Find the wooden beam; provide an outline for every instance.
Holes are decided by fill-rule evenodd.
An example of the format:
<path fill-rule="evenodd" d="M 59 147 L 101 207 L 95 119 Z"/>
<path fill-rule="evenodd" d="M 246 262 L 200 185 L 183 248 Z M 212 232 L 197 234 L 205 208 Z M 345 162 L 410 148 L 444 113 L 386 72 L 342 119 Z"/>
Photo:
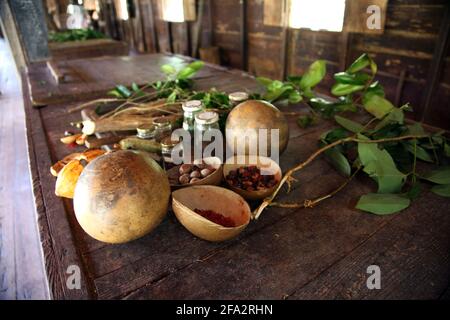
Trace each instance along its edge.
<path fill-rule="evenodd" d="M 282 71 L 281 80 L 283 80 L 287 77 L 289 70 L 288 71 L 289 59 L 289 43 L 290 35 L 291 33 L 289 29 L 288 14 L 288 0 L 283 0 L 283 7 L 282 12 L 283 10 L 282 19 L 282 36 L 281 55 Z"/>
<path fill-rule="evenodd" d="M 423 96 L 423 100 L 421 114 L 419 119 L 424 122 L 424 120 L 429 108 L 440 77 L 445 56 L 445 51 L 447 47 L 449 39 L 450 33 L 450 5 L 447 5 L 441 24 L 439 35 L 434 52 L 427 78 L 426 85 Z"/>
<path fill-rule="evenodd" d="M 4 2 L 8 2 L 12 16 L 13 16 L 22 47 L 23 47 L 27 62 L 27 64 L 38 61 L 45 60 L 49 57 L 48 42 L 48 35 L 45 17 L 44 9 L 41 1 L 15 1 L 9 0 Z"/>
<path fill-rule="evenodd" d="M 245 0 L 240 0 L 240 32 L 241 54 L 241 66 L 242 70 L 247 71 L 248 69 L 248 47 L 247 26 L 247 1 Z"/>

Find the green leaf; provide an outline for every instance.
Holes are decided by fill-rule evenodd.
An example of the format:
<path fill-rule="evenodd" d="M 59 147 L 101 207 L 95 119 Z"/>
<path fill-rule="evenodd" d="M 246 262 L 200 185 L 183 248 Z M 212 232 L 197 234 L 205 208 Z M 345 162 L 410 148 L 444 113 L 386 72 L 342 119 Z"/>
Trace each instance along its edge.
<path fill-rule="evenodd" d="M 446 143 L 444 145 L 444 152 L 446 157 L 450 157 L 450 145 Z"/>
<path fill-rule="evenodd" d="M 288 75 L 287 80 L 290 82 L 298 86 L 299 85 L 302 78 L 302 76 L 289 76 Z"/>
<path fill-rule="evenodd" d="M 294 104 L 299 103 L 303 99 L 299 92 L 296 90 L 295 90 L 291 92 L 289 96 L 289 102 L 290 104 Z"/>
<path fill-rule="evenodd" d="M 187 79 L 191 77 L 197 73 L 204 65 L 205 64 L 201 61 L 195 61 L 190 64 L 178 72 L 177 77 L 177 79 Z"/>
<path fill-rule="evenodd" d="M 395 213 L 405 209 L 409 207 L 410 203 L 410 199 L 401 195 L 395 194 L 379 194 L 372 193 L 361 196 L 357 204 L 356 208 L 361 210 L 379 215 L 386 215 Z"/>
<path fill-rule="evenodd" d="M 406 175 L 399 171 L 396 166 L 395 163 L 389 153 L 385 150 L 380 150 L 377 144 L 373 143 L 358 143 L 358 153 L 365 172 L 378 183 L 378 193 L 395 193 L 400 191 L 406 179 Z M 364 136 L 358 133 L 358 138 L 364 140 L 369 140 Z"/>
<path fill-rule="evenodd" d="M 348 132 L 342 128 L 336 128 L 334 129 L 329 131 L 322 134 L 320 138 L 324 143 L 328 144 L 347 137 L 348 136 Z"/>
<path fill-rule="evenodd" d="M 355 85 L 349 84 L 337 83 L 335 84 L 334 84 L 331 90 L 332 94 L 336 96 L 341 96 L 350 94 L 355 92 L 360 91 L 364 89 L 364 85 Z"/>
<path fill-rule="evenodd" d="M 372 59 L 369 57 L 367 53 L 364 53 L 358 58 L 354 61 L 346 71 L 348 73 L 355 73 L 367 67 L 371 64 Z"/>
<path fill-rule="evenodd" d="M 270 79 L 265 77 L 257 77 L 256 80 L 257 82 L 265 87 L 267 87 L 274 81 Z"/>
<path fill-rule="evenodd" d="M 278 80 L 274 80 L 276 81 L 272 81 L 270 85 L 268 86 L 268 90 L 273 91 L 278 90 L 282 88 L 283 88 L 284 85 L 283 82 L 282 82 Z"/>
<path fill-rule="evenodd" d="M 177 92 L 175 91 L 174 91 L 168 96 L 167 101 L 167 103 L 174 103 L 176 100 L 177 96 Z"/>
<path fill-rule="evenodd" d="M 306 128 L 316 123 L 316 119 L 310 115 L 303 115 L 305 116 L 300 116 L 297 120 L 297 124 L 302 128 Z"/>
<path fill-rule="evenodd" d="M 311 88 L 315 86 L 322 81 L 326 73 L 326 61 L 322 60 L 317 60 L 310 65 L 308 69 L 302 77 L 300 81 L 299 85 L 301 89 Z"/>
<path fill-rule="evenodd" d="M 349 177 L 351 174 L 351 167 L 346 157 L 335 147 L 324 152 L 326 156 L 337 171 L 343 175 Z"/>
<path fill-rule="evenodd" d="M 380 85 L 378 81 L 376 81 L 370 85 L 367 90 L 365 94 L 368 98 L 371 95 L 379 95 L 377 96 L 385 97 L 385 95 L 384 88 Z"/>
<path fill-rule="evenodd" d="M 166 74 L 168 75 L 172 75 L 176 73 L 176 70 L 174 66 L 167 64 L 161 66 L 161 71 Z"/>
<path fill-rule="evenodd" d="M 409 142 L 405 142 L 404 145 L 408 152 L 409 152 L 414 155 L 415 154 L 418 159 L 431 163 L 434 162 L 432 158 L 425 149 L 424 149 L 417 144 L 417 141 L 415 147 L 413 141 L 407 141 Z"/>
<path fill-rule="evenodd" d="M 390 112 L 391 112 L 394 107 L 391 102 L 382 97 L 377 95 L 372 94 L 368 96 L 365 96 L 363 100 L 363 104 L 367 112 L 368 112 L 374 116 L 378 119 L 382 119 L 385 116 Z"/>
<path fill-rule="evenodd" d="M 341 116 L 336 115 L 335 118 L 336 122 L 343 127 L 349 131 L 354 133 L 358 133 L 362 131 L 365 128 L 360 124 L 358 123 L 348 119 Z"/>
<path fill-rule="evenodd" d="M 352 74 L 345 72 L 340 72 L 335 74 L 334 73 L 334 78 L 337 82 L 345 84 L 362 85 L 364 85 L 370 78 L 369 74 L 364 73 L 360 73 Z"/>
<path fill-rule="evenodd" d="M 113 96 L 119 98 L 123 98 L 123 96 L 115 89 L 109 91 L 108 90 L 107 95 Z"/>
<path fill-rule="evenodd" d="M 410 200 L 414 200 L 418 198 L 422 189 L 420 184 L 419 183 L 415 183 L 407 193 L 406 195 Z"/>
<path fill-rule="evenodd" d="M 135 92 L 139 92 L 140 90 L 139 86 L 134 82 L 133 82 L 131 86 L 132 90 Z"/>
<path fill-rule="evenodd" d="M 401 109 L 397 108 L 395 108 L 386 116 L 375 126 L 374 130 L 377 131 L 387 126 L 388 125 L 395 123 L 402 124 L 404 123 L 404 113 Z"/>
<path fill-rule="evenodd" d="M 450 184 L 450 166 L 444 166 L 446 167 L 441 167 L 437 169 L 427 173 L 420 177 L 424 179 L 434 183 L 443 185 L 446 184 Z"/>
<path fill-rule="evenodd" d="M 122 85 L 117 85 L 116 88 L 117 92 L 124 98 L 127 98 L 131 96 L 131 91 L 126 87 Z"/>
<path fill-rule="evenodd" d="M 408 134 L 413 135 L 425 135 L 426 133 L 422 126 L 418 123 L 415 123 L 411 125 L 407 125 L 408 130 Z"/>
<path fill-rule="evenodd" d="M 269 90 L 264 96 L 264 100 L 266 100 L 270 102 L 273 102 L 280 98 L 286 93 L 291 90 L 293 90 L 293 87 L 289 85 L 283 85 L 281 82 L 282 86 L 280 88 L 276 83 L 273 87 L 274 89 Z M 278 81 L 274 81 L 273 83 L 277 82 Z"/>
<path fill-rule="evenodd" d="M 445 197 L 450 197 L 450 184 L 446 184 L 442 185 L 437 185 L 432 188 L 431 191 L 436 194 Z"/>

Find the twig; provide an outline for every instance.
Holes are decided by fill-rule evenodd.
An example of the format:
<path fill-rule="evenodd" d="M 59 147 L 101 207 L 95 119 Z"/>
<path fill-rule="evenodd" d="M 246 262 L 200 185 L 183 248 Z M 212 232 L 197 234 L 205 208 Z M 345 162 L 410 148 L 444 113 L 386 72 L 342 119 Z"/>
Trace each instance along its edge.
<path fill-rule="evenodd" d="M 103 98 L 99 99 L 96 99 L 82 104 L 68 110 L 68 113 L 72 113 L 83 109 L 95 104 L 100 103 L 107 103 L 114 102 L 125 101 L 125 99 L 109 98 Z"/>
<path fill-rule="evenodd" d="M 310 163 L 317 157 L 326 151 L 338 145 L 350 142 L 365 143 L 380 143 L 398 141 L 413 139 L 418 139 L 428 137 L 428 135 L 406 135 L 397 137 L 380 139 L 376 140 L 369 140 L 359 139 L 353 136 L 345 138 L 338 140 L 319 149 L 309 156 L 306 160 L 295 167 L 286 172 L 286 173 L 282 178 L 278 186 L 272 194 L 272 195 L 265 199 L 261 204 L 253 213 L 254 219 L 257 219 L 265 208 L 270 205 L 281 189 L 284 184 L 285 184 L 292 174 L 302 169 Z"/>
<path fill-rule="evenodd" d="M 332 197 L 347 186 L 349 182 L 353 179 L 360 170 L 362 168 L 359 168 L 336 189 L 332 191 L 332 192 L 320 197 L 313 200 L 309 200 L 307 199 L 302 202 L 304 203 L 285 203 L 273 202 L 268 206 L 273 206 L 285 208 L 312 208 L 322 201 L 328 199 Z"/>

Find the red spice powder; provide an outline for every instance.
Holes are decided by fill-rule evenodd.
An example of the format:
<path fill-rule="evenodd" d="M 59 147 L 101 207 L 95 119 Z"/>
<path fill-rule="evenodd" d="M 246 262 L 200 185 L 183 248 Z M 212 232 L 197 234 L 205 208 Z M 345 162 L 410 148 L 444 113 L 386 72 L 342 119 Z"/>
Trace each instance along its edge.
<path fill-rule="evenodd" d="M 224 216 L 221 214 L 211 210 L 207 210 L 195 209 L 194 212 L 211 221 L 222 226 L 230 228 L 231 227 L 236 227 L 236 226 L 235 222 L 231 218 Z"/>

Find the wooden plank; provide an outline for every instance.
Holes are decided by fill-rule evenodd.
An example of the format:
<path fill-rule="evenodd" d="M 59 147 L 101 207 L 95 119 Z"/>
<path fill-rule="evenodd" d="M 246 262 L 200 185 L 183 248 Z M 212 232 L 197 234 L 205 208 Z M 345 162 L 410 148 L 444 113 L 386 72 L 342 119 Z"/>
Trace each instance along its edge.
<path fill-rule="evenodd" d="M 128 45 L 126 42 L 109 39 L 91 39 L 83 41 L 73 41 L 61 43 L 53 42 L 49 42 L 49 49 L 52 58 L 56 60 L 69 60 L 102 56 L 117 56 L 128 55 L 129 49 Z"/>
<path fill-rule="evenodd" d="M 0 93 L 1 106 L 0 111 L 0 157 L 3 168 L 0 172 L 0 300 L 27 299 L 49 299 L 49 293 L 43 261 L 42 251 L 36 221 L 35 205 L 31 187 L 26 140 L 25 118 L 20 79 L 5 40 L 1 39 L 0 44 Z"/>
<path fill-rule="evenodd" d="M 57 246 L 70 240 L 76 243 L 76 253 L 68 249 L 68 254 L 74 254 L 81 261 L 88 277 L 86 281 L 87 289 L 83 296 L 90 295 L 96 298 L 280 298 L 291 295 L 350 254 L 384 229 L 396 216 L 415 217 L 414 213 L 423 209 L 420 204 L 428 201 L 417 201 L 401 215 L 380 217 L 354 210 L 354 203 L 360 194 L 373 191 L 376 187 L 371 179 L 362 177 L 355 180 L 336 197 L 315 208 L 306 210 L 271 208 L 264 212 L 260 220 L 251 223 L 247 230 L 236 239 L 225 243 L 213 244 L 199 240 L 185 230 L 171 215 L 152 233 L 136 241 L 121 245 L 107 245 L 90 238 L 75 221 L 71 201 L 58 199 L 53 193 L 54 179 L 48 172 L 49 164 L 78 149 L 69 149 L 58 140 L 71 121 L 79 120 L 80 114 L 67 114 L 67 109 L 72 107 L 73 103 L 57 104 L 38 109 L 27 108 L 28 116 L 40 116 L 32 123 L 36 138 L 33 164 L 37 162 L 39 187 L 42 191 L 42 206 L 46 220 L 40 222 L 45 228 L 42 233 Z M 344 179 L 323 159 L 319 159 L 298 175 L 291 194 L 280 194 L 279 201 L 293 201 L 315 198 L 336 188 Z M 295 118 L 290 118 L 291 140 L 286 152 L 281 158 L 281 167 L 286 170 L 307 157 L 317 146 L 317 139 L 324 130 L 332 128 L 333 124 L 325 121 L 307 130 L 296 127 Z M 196 79 L 196 90 L 208 89 L 213 86 L 220 90 L 232 91 L 246 89 L 253 91 L 258 89 L 253 77 L 207 64 L 203 76 Z M 53 271 L 51 278 L 52 288 L 59 288 L 57 279 L 63 279 L 62 269 L 49 268 Z M 434 206 L 447 208 L 448 200 L 433 198 Z M 442 215 L 437 221 L 443 229 L 449 223 L 450 217 Z M 424 239 L 440 232 L 430 232 L 438 226 L 430 225 L 424 233 Z M 51 261 L 55 250 L 47 245 L 44 249 Z M 160 61 L 155 57 L 145 62 L 156 68 Z M 378 245 L 369 248 L 373 254 L 381 254 Z M 301 106 L 293 106 L 282 111 L 301 110 Z M 410 232 L 416 230 L 413 224 L 403 226 Z M 140 57 L 127 58 L 136 62 L 136 69 Z M 437 242 L 443 246 L 445 238 L 438 238 Z M 64 225 L 58 225 L 60 232 L 55 233 L 55 223 Z M 421 265 L 412 267 L 416 272 L 421 270 Z M 434 252 L 430 252 L 432 259 L 437 259 Z M 401 255 L 398 261 L 408 262 Z M 125 74 L 131 80 L 134 73 Z M 104 65 L 103 70 L 111 70 Z M 388 272 L 396 272 L 391 267 Z M 405 293 L 414 297 L 410 291 Z M 45 145 L 38 139 L 44 139 Z"/>
<path fill-rule="evenodd" d="M 34 64 L 28 69 L 27 80 L 31 93 L 31 97 L 34 105 L 43 105 L 60 102 L 67 100 L 75 101 L 89 97 L 104 96 L 104 93 L 115 87 L 118 84 L 129 85 L 133 82 L 140 84 L 146 84 L 153 81 L 164 79 L 164 74 L 160 71 L 160 66 L 167 63 L 180 67 L 187 62 L 186 58 L 177 57 L 160 54 L 155 55 L 143 55 L 137 56 L 132 59 L 128 57 L 101 57 L 86 59 L 78 59 L 67 61 L 57 61 L 58 68 L 64 71 L 68 79 L 65 83 L 58 85 L 53 80 L 45 65 L 46 64 Z M 211 75 L 212 68 L 204 68 L 195 76 L 198 78 Z"/>
<path fill-rule="evenodd" d="M 93 292 L 92 287 L 89 283 L 89 278 L 85 272 L 85 267 L 83 262 L 80 258 L 77 247 L 74 242 L 69 222 L 65 214 L 65 208 L 61 199 L 55 197 L 54 192 L 50 186 L 55 182 L 48 173 L 49 167 L 52 163 L 49 157 L 50 154 L 47 143 L 44 129 L 42 124 L 39 110 L 32 107 L 28 94 L 28 87 L 25 85 L 26 81 L 22 81 L 24 85 L 23 88 L 25 103 L 27 129 L 27 135 L 29 151 L 31 174 L 38 218 L 39 229 L 41 236 L 41 241 L 44 253 L 46 270 L 49 282 L 49 286 L 54 299 L 76 299 L 93 297 Z M 80 289 L 70 290 L 66 285 L 66 271 L 70 265 L 77 265 L 80 269 L 80 273 L 81 285 Z"/>
<path fill-rule="evenodd" d="M 45 60 L 49 55 L 47 40 L 48 38 L 47 29 L 45 23 L 45 16 L 43 6 L 41 1 L 25 0 L 20 1 L 8 1 L 11 11 L 24 50 L 27 63 Z"/>
<path fill-rule="evenodd" d="M 414 208 L 394 217 L 388 226 L 378 232 L 346 257 L 311 281 L 306 286 L 298 288 L 290 298 L 297 299 L 350 299 L 422 299 L 438 299 L 446 289 L 450 280 L 450 223 L 448 216 L 450 205 L 448 201 L 444 203 L 435 195 L 427 190 L 422 197 L 427 200 L 414 202 Z M 380 267 L 381 275 L 381 290 L 369 290 L 365 284 L 369 275 L 365 272 L 370 265 L 376 265 Z"/>
<path fill-rule="evenodd" d="M 386 20 L 386 13 L 388 1 L 386 0 L 362 0 L 358 1 L 346 1 L 344 30 L 348 32 L 370 34 L 383 34 Z M 379 7 L 381 17 L 380 22 L 380 29 L 369 29 L 367 19 L 373 13 L 367 13 L 368 7 L 372 5 Z"/>
<path fill-rule="evenodd" d="M 447 48 L 449 42 L 450 32 L 450 6 L 448 6 L 444 14 L 438 40 L 435 48 L 426 83 L 427 83 L 423 96 L 422 113 L 421 118 L 423 122 L 428 113 L 428 109 L 432 108 L 431 103 L 434 93 L 435 93 L 440 76 Z"/>

